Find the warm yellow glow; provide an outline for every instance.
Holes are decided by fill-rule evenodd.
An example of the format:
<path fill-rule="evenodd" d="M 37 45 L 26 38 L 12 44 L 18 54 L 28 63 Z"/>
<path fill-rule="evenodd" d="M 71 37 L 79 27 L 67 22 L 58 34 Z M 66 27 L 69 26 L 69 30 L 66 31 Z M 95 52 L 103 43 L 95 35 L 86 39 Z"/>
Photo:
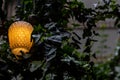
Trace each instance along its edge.
<path fill-rule="evenodd" d="M 23 55 L 21 53 L 21 51 L 25 53 L 28 53 L 31 48 L 33 44 L 33 40 L 31 39 L 31 35 L 33 31 L 33 28 L 31 24 L 27 22 L 23 21 L 19 21 L 12 23 L 8 30 L 8 36 L 9 40 L 10 48 L 12 52 L 15 56 L 19 55 Z"/>

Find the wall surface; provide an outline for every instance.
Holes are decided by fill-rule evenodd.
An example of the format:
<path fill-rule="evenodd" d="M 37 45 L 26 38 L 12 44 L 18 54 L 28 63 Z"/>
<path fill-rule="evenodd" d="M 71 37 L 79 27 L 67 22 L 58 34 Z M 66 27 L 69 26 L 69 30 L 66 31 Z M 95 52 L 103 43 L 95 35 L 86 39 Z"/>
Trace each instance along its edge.
<path fill-rule="evenodd" d="M 116 49 L 118 42 L 119 32 L 118 34 L 118 29 L 112 28 L 108 28 L 104 29 L 96 29 L 95 31 L 99 33 L 101 35 L 99 36 L 94 37 L 95 40 L 99 40 L 93 44 L 92 50 L 93 52 L 91 53 L 94 53 L 94 51 L 97 55 L 97 57 L 101 57 L 108 56 L 113 55 L 111 56 L 115 55 Z M 75 29 L 74 32 L 75 32 L 80 36 L 82 37 L 83 31 L 82 29 Z M 80 49 L 81 53 L 84 47 L 85 41 L 87 40 L 83 39 L 81 41 L 82 45 L 80 45 L 81 47 L 81 51 Z"/>
<path fill-rule="evenodd" d="M 98 1 L 102 4 L 104 3 L 102 1 L 104 0 L 78 0 L 84 2 L 86 7 L 88 7 L 89 9 L 89 7 L 93 8 L 94 7 L 94 3 L 95 5 Z M 118 5 L 119 3 L 120 5 L 120 0 L 116 0 Z M 107 1 L 108 0 L 106 0 L 106 1 Z"/>

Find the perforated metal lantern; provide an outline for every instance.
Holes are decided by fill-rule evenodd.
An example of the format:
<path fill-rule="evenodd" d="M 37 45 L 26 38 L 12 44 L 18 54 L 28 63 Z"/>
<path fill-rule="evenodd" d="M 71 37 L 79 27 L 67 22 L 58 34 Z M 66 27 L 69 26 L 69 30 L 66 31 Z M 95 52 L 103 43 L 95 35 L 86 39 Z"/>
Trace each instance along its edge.
<path fill-rule="evenodd" d="M 19 21 L 12 23 L 9 28 L 8 31 L 8 35 L 10 48 L 12 52 L 15 56 L 19 55 L 23 55 L 22 54 L 21 52 L 26 53 L 28 53 L 30 50 L 33 44 L 33 39 L 32 41 L 31 35 L 33 31 L 33 28 L 31 24 L 27 22 L 23 21 Z"/>

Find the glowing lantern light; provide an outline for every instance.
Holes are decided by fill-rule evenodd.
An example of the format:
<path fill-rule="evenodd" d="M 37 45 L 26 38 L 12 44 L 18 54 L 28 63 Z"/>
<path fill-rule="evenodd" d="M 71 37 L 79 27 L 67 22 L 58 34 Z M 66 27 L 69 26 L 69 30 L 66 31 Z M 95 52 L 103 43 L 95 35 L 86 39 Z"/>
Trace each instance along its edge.
<path fill-rule="evenodd" d="M 20 52 L 27 53 L 30 51 L 30 50 L 33 44 L 33 39 L 31 39 L 31 35 L 33 31 L 33 28 L 31 24 L 27 22 L 23 21 L 18 21 L 13 23 L 12 23 L 8 30 L 8 36 L 9 40 L 10 48 L 12 52 L 15 56 L 20 56 L 23 54 Z"/>

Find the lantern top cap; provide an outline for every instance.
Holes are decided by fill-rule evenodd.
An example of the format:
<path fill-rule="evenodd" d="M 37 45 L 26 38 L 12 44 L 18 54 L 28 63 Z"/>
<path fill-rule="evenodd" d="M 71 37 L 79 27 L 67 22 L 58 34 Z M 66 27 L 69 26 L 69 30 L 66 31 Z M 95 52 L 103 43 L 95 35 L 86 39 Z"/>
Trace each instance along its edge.
<path fill-rule="evenodd" d="M 28 22 L 24 21 L 17 21 L 13 23 L 10 25 L 10 29 L 12 27 L 26 27 L 31 29 L 32 30 L 33 30 L 33 26 Z"/>

